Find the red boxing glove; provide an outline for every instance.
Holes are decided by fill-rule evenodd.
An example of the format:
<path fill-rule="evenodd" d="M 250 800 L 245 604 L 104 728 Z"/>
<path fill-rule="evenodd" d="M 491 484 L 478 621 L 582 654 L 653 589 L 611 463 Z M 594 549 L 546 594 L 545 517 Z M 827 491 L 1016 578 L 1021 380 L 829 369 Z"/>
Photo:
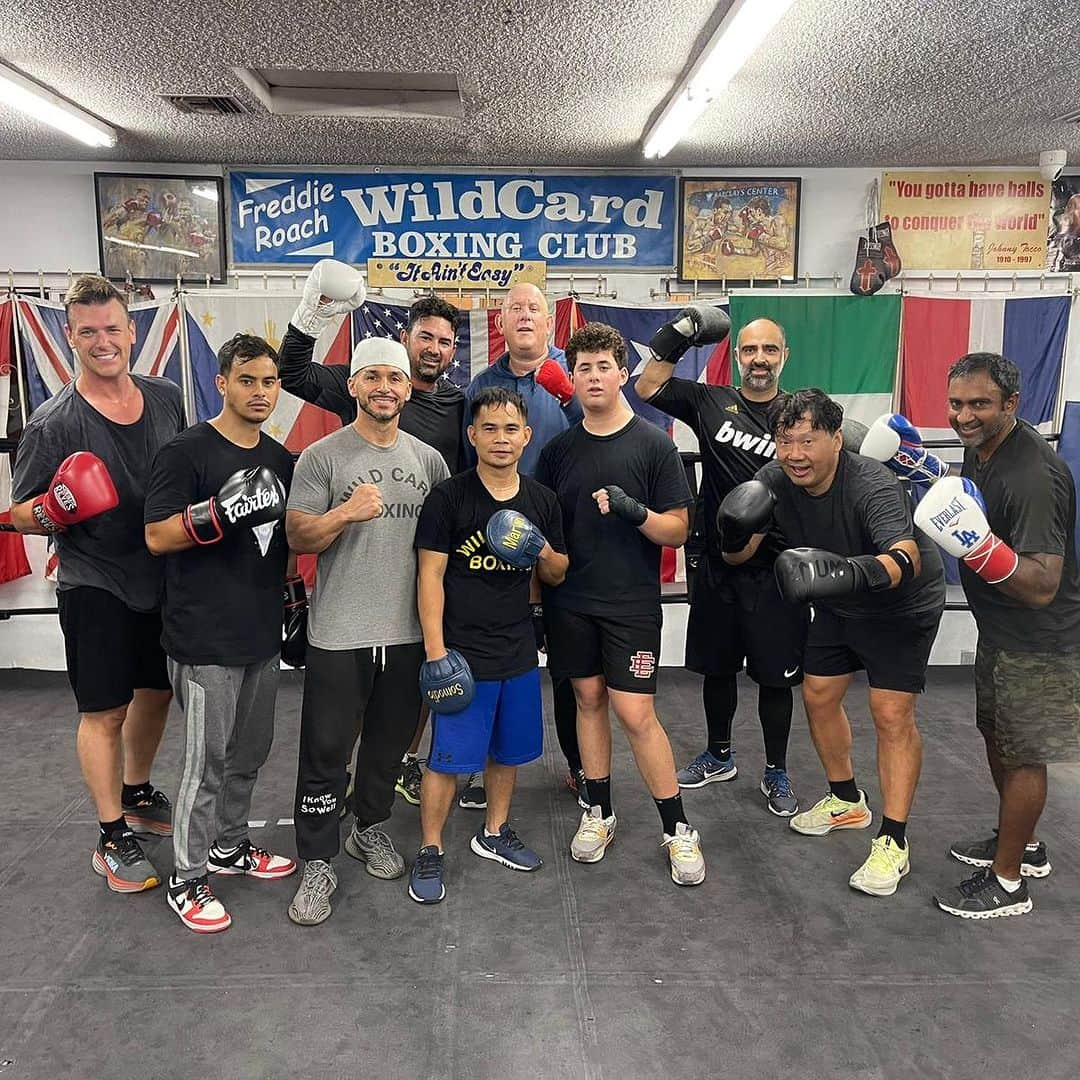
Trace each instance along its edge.
<path fill-rule="evenodd" d="M 50 533 L 62 531 L 71 525 L 80 523 L 115 508 L 119 500 L 114 484 L 104 463 L 94 453 L 79 451 L 66 458 L 58 468 L 46 492 L 34 501 L 32 511 L 37 522 Z"/>
<path fill-rule="evenodd" d="M 573 398 L 574 394 L 573 384 L 566 372 L 556 360 L 549 358 L 535 371 L 535 382 L 557 399 L 563 407 Z"/>

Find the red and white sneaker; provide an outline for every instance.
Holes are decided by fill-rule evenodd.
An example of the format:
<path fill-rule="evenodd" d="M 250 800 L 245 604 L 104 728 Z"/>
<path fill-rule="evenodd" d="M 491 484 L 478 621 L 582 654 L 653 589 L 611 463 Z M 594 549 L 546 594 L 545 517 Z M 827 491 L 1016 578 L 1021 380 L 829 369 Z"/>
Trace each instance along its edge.
<path fill-rule="evenodd" d="M 208 879 L 205 875 L 198 878 L 184 880 L 170 875 L 167 891 L 167 902 L 187 927 L 197 933 L 214 933 L 226 930 L 231 924 L 231 917 L 209 888 Z"/>
<path fill-rule="evenodd" d="M 208 869 L 210 873 L 251 876 L 255 878 L 272 880 L 285 877 L 294 873 L 297 867 L 296 861 L 276 854 L 252 845 L 249 840 L 245 841 L 232 850 L 225 850 L 215 843 L 210 850 L 208 860 Z"/>

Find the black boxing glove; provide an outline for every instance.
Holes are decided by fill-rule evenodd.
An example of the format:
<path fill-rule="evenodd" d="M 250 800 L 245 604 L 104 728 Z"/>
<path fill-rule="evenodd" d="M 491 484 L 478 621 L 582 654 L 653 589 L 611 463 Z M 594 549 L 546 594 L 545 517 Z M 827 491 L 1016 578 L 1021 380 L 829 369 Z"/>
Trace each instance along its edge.
<path fill-rule="evenodd" d="M 717 344 L 726 338 L 730 330 L 730 319 L 725 311 L 709 303 L 690 304 L 681 310 L 672 321 L 661 327 L 650 340 L 649 346 L 655 358 L 664 362 L 676 364 L 692 345 Z"/>
<path fill-rule="evenodd" d="M 886 272 L 881 245 L 876 243 L 871 244 L 866 235 L 861 235 L 859 239 L 855 267 L 850 278 L 850 291 L 856 295 L 866 296 L 874 294 L 882 288 L 886 280 Z"/>
<path fill-rule="evenodd" d="M 892 235 L 890 223 L 886 221 L 872 227 L 871 232 L 871 238 L 881 245 L 882 253 L 882 261 L 885 271 L 886 281 L 896 276 L 902 271 L 902 262 Z"/>
<path fill-rule="evenodd" d="M 616 485 L 607 485 L 605 489 L 608 495 L 609 507 L 611 513 L 635 527 L 639 527 L 644 524 L 648 516 L 648 509 L 640 502 L 629 495 L 620 487 Z"/>
<path fill-rule="evenodd" d="M 751 480 L 738 485 L 729 492 L 722 502 L 717 517 L 717 524 L 720 540 L 721 551 L 729 554 L 741 551 L 755 534 L 766 532 L 773 516 L 776 497 L 767 485 L 757 480 Z"/>
<path fill-rule="evenodd" d="M 226 480 L 217 494 L 206 501 L 188 506 L 182 513 L 182 525 L 189 538 L 198 546 L 216 543 L 229 533 L 242 527 L 253 527 L 280 519 L 285 515 L 286 498 L 283 485 L 274 472 L 266 465 L 239 471 Z"/>
<path fill-rule="evenodd" d="M 873 555 L 846 557 L 816 548 L 796 548 L 783 551 L 777 558 L 773 570 L 782 596 L 789 602 L 801 603 L 813 600 L 838 598 L 862 592 L 875 592 L 890 588 L 892 584 L 887 568 Z"/>
<path fill-rule="evenodd" d="M 281 649 L 281 659 L 291 667 L 300 668 L 305 665 L 306 658 L 308 603 L 305 583 L 302 577 L 296 576 L 287 579 L 284 585 L 283 638 Z"/>

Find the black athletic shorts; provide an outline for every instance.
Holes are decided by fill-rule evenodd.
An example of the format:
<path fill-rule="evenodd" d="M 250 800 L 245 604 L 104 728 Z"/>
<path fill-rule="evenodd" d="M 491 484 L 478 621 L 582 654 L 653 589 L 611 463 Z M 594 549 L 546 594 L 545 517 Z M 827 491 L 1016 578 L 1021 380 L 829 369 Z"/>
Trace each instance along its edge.
<path fill-rule="evenodd" d="M 703 558 L 695 576 L 686 633 L 685 667 L 701 675 L 730 675 L 741 671 L 745 662 L 748 675 L 758 684 L 771 687 L 790 687 L 802 682 L 802 665 L 809 618 L 807 605 L 787 603 L 780 595 L 771 567 L 719 567 L 709 558 Z"/>
<path fill-rule="evenodd" d="M 169 690 L 170 686 L 164 652 L 160 643 L 162 628 L 160 612 L 136 612 L 108 591 L 90 586 L 57 591 L 59 618 L 65 641 L 66 667 L 80 713 L 100 712 L 122 707 L 130 702 L 136 689 Z"/>
<path fill-rule="evenodd" d="M 660 614 L 612 617 L 569 611 L 545 604 L 545 626 L 548 649 L 548 662 L 553 678 L 584 678 L 602 675 L 608 688 L 633 693 L 655 695 L 660 654 L 662 618 Z"/>
<path fill-rule="evenodd" d="M 804 657 L 806 675 L 835 676 L 866 669 L 870 687 L 920 694 L 924 690 L 926 668 L 944 608 L 921 613 L 868 618 L 843 617 L 817 604 L 813 609 Z"/>

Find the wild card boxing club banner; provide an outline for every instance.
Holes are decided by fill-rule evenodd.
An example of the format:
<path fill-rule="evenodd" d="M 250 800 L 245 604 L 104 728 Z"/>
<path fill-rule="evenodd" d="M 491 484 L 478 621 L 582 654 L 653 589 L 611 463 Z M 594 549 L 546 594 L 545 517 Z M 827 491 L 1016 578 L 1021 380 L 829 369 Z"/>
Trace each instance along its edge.
<path fill-rule="evenodd" d="M 1005 270 L 1042 269 L 1046 261 L 1050 187 L 1037 171 L 1009 172 L 922 172 L 885 172 L 881 198 L 882 217 L 891 224 L 893 238 L 907 270 Z"/>
<path fill-rule="evenodd" d="M 303 266 L 329 256 L 361 267 L 371 259 L 450 260 L 539 260 L 553 267 L 580 269 L 669 269 L 673 266 L 675 234 L 675 177 L 662 175 L 360 173 L 263 170 L 230 170 L 231 262 L 237 266 Z"/>

